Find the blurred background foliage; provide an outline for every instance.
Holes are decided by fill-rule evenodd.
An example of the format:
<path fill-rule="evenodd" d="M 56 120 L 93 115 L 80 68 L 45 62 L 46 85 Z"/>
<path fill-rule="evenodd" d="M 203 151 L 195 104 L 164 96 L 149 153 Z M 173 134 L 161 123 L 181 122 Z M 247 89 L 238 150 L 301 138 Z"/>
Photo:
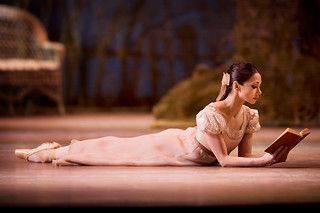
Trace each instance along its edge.
<path fill-rule="evenodd" d="M 62 42 L 66 48 L 65 64 L 63 70 L 63 91 L 67 112 L 75 111 L 109 110 L 113 108 L 117 111 L 121 109 L 128 110 L 141 109 L 150 111 L 154 104 L 176 84 L 192 75 L 192 71 L 198 63 L 205 63 L 213 67 L 219 66 L 227 61 L 233 53 L 234 49 L 230 35 L 235 19 L 235 2 L 231 0 L 185 0 L 123 0 L 119 1 L 105 0 L 0 0 L 1 3 L 19 7 L 30 12 L 40 19 L 48 31 L 49 40 Z"/>
<path fill-rule="evenodd" d="M 157 121 L 174 121 L 189 125 L 194 124 L 194 115 L 207 104 L 215 100 L 219 90 L 222 74 L 234 61 L 243 60 L 252 62 L 259 69 L 263 79 L 262 89 L 263 97 L 257 105 L 251 107 L 259 109 L 262 125 L 320 125 L 320 100 L 318 96 L 320 89 L 320 0 L 314 0 L 193 0 L 187 1 L 149 0 L 124 0 L 120 1 L 106 0 L 45 0 L 0 0 L 0 4 L 7 4 L 27 10 L 39 18 L 47 29 L 49 40 L 62 42 L 67 50 L 63 72 L 63 92 L 68 113 L 77 108 L 82 108 L 87 111 L 95 107 L 105 110 L 122 107 L 132 110 L 138 107 L 153 113 Z"/>
<path fill-rule="evenodd" d="M 219 92 L 222 74 L 233 61 L 243 60 L 252 62 L 261 72 L 263 79 L 262 90 L 264 95 L 257 106 L 249 106 L 259 109 L 261 122 L 265 125 L 320 125 L 320 100 L 319 96 L 320 86 L 320 60 L 319 44 L 320 40 L 319 33 L 320 26 L 319 11 L 320 1 L 279 1 L 267 0 L 265 1 L 237 1 L 236 20 L 232 36 L 235 47 L 235 53 L 229 63 L 214 69 L 208 67 L 196 68 L 193 75 L 173 88 L 152 110 L 158 119 L 170 120 L 183 119 L 194 121 L 195 114 L 207 104 L 214 101 Z M 318 12 L 308 13 L 313 10 Z"/>

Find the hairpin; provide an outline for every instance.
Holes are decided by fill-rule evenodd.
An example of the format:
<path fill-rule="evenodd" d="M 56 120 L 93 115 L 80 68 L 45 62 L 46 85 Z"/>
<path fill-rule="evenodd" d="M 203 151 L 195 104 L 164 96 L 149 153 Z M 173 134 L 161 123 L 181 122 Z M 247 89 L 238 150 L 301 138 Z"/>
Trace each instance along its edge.
<path fill-rule="evenodd" d="M 225 85 L 228 86 L 230 83 L 230 74 L 228 73 L 223 73 L 223 77 L 221 83 L 223 84 L 221 85 Z"/>

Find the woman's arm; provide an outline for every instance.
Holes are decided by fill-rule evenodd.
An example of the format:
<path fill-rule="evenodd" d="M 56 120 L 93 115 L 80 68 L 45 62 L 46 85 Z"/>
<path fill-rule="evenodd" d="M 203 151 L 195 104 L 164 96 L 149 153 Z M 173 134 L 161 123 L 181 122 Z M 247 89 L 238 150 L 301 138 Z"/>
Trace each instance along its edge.
<path fill-rule="evenodd" d="M 287 148 L 281 147 L 272 155 L 268 153 L 261 157 L 251 158 L 240 157 L 232 156 L 228 155 L 226 145 L 222 136 L 220 135 L 212 135 L 204 132 L 205 139 L 209 147 L 216 157 L 218 161 L 222 167 L 258 167 L 271 165 L 279 161 L 282 157 L 287 152 Z M 241 147 L 243 154 L 248 154 L 251 150 L 252 145 Z M 251 141 L 252 135 L 247 135 L 245 139 Z M 253 142 L 248 142 L 251 143 Z"/>
<path fill-rule="evenodd" d="M 253 157 L 252 154 L 252 142 L 253 134 L 249 133 L 246 133 L 242 139 L 238 146 L 238 156 L 241 157 Z"/>
<path fill-rule="evenodd" d="M 252 133 L 246 133 L 241 141 L 238 146 L 238 156 L 241 157 L 248 157 L 252 158 L 253 157 L 257 157 L 257 155 L 253 155 L 252 153 L 253 135 Z"/>

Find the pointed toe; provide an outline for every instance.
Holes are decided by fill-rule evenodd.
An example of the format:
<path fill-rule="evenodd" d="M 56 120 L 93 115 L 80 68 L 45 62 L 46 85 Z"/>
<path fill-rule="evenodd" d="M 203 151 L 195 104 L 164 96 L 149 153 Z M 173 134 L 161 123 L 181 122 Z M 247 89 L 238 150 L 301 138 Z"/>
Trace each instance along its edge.
<path fill-rule="evenodd" d="M 46 150 L 49 152 L 47 153 L 41 157 L 41 161 L 43 162 L 47 162 L 51 161 L 54 157 L 53 153 L 49 151 L 60 147 L 62 146 L 58 143 L 54 142 L 49 142 L 51 143 L 44 143 L 37 147 L 38 148 L 30 149 L 16 149 L 15 151 L 15 155 L 19 158 L 24 159 L 28 161 L 29 156 L 40 152 Z"/>
<path fill-rule="evenodd" d="M 15 155 L 19 158 L 24 159 L 26 159 L 31 150 L 29 149 L 16 149 L 15 151 Z"/>

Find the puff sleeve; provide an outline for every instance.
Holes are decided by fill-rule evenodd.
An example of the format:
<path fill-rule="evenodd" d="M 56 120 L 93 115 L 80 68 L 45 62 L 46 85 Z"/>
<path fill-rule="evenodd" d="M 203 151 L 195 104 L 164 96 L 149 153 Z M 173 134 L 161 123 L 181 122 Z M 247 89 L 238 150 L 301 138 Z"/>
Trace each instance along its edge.
<path fill-rule="evenodd" d="M 196 139 L 201 143 L 204 139 L 204 135 L 205 133 L 214 134 L 220 134 L 225 125 L 225 122 L 223 118 L 218 112 L 207 107 L 202 110 L 196 115 L 196 125 L 197 123 Z"/>
<path fill-rule="evenodd" d="M 248 125 L 247 125 L 245 133 L 253 133 L 259 131 L 261 127 L 259 121 L 259 117 L 258 110 L 254 109 L 249 109 L 247 113 L 248 119 Z"/>

